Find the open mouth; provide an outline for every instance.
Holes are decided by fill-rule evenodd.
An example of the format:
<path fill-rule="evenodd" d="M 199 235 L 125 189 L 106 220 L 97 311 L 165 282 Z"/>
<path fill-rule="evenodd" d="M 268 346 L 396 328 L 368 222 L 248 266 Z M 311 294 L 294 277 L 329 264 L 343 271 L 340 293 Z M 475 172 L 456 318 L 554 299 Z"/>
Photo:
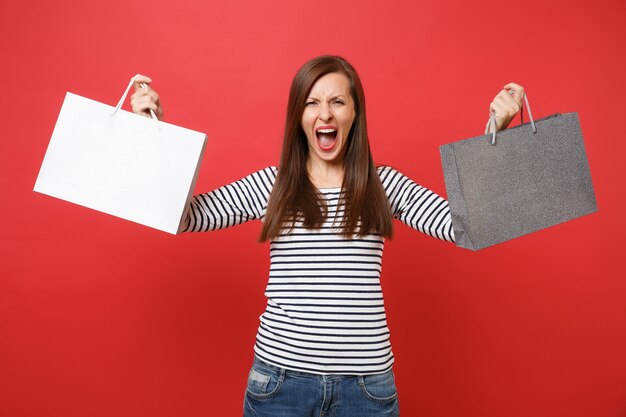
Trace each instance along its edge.
<path fill-rule="evenodd" d="M 325 151 L 329 151 L 331 150 L 336 146 L 337 132 L 336 128 L 330 127 L 322 127 L 317 129 L 316 130 L 316 135 L 319 147 Z"/>

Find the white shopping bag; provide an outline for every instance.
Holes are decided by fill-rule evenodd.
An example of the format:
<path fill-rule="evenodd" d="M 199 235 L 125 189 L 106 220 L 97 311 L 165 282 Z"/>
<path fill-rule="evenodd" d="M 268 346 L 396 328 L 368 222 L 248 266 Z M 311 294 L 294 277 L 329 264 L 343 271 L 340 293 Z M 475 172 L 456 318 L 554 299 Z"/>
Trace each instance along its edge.
<path fill-rule="evenodd" d="M 55 197 L 164 231 L 176 234 L 193 191 L 206 141 L 205 134 L 145 117 L 119 109 L 134 80 L 134 76 L 116 108 L 67 92 L 33 191 Z"/>

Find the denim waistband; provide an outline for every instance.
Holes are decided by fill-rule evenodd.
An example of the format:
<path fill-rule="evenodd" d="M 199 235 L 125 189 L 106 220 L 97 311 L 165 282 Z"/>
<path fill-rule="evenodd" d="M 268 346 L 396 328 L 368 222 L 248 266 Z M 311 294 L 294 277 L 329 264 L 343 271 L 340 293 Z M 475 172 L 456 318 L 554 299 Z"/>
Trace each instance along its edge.
<path fill-rule="evenodd" d="M 261 359 L 256 355 L 254 355 L 254 363 L 280 372 L 283 371 L 287 374 L 304 376 L 313 378 L 332 377 L 339 378 L 341 377 L 346 378 L 362 376 L 371 375 L 373 374 L 356 375 L 358 374 L 319 374 L 285 368 L 275 365 L 269 363 Z M 385 371 L 376 374 L 383 374 L 392 371 L 394 367 L 392 367 Z"/>
<path fill-rule="evenodd" d="M 306 376 L 309 377 L 318 378 L 322 376 L 321 374 L 317 374 L 285 368 L 275 365 L 269 363 L 261 359 L 256 355 L 254 355 L 254 363 L 258 364 L 265 367 L 272 369 L 276 371 L 284 371 L 286 374 Z"/>

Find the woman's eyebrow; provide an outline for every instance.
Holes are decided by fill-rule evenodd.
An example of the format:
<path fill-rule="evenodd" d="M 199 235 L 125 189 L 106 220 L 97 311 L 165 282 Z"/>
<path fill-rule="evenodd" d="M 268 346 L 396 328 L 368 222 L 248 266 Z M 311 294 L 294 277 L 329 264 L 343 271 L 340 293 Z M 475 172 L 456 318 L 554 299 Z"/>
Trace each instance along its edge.
<path fill-rule="evenodd" d="M 345 99 L 346 96 L 342 94 L 337 94 L 339 95 L 332 96 L 331 95 L 330 100 L 339 99 L 337 98 Z M 309 96 L 308 98 L 307 96 L 307 100 L 319 100 L 318 98 L 313 96 Z"/>

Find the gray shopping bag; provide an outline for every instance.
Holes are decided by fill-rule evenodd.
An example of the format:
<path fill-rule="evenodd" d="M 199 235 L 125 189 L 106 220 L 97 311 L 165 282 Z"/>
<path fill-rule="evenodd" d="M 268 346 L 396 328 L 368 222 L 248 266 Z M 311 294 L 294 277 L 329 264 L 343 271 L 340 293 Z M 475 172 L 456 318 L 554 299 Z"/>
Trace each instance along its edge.
<path fill-rule="evenodd" d="M 595 195 L 577 113 L 556 114 L 534 121 L 529 111 L 531 122 L 501 131 L 496 134 L 479 136 L 441 146 L 440 150 L 452 220 L 457 246 L 473 250 L 477 250 L 597 211 Z"/>

